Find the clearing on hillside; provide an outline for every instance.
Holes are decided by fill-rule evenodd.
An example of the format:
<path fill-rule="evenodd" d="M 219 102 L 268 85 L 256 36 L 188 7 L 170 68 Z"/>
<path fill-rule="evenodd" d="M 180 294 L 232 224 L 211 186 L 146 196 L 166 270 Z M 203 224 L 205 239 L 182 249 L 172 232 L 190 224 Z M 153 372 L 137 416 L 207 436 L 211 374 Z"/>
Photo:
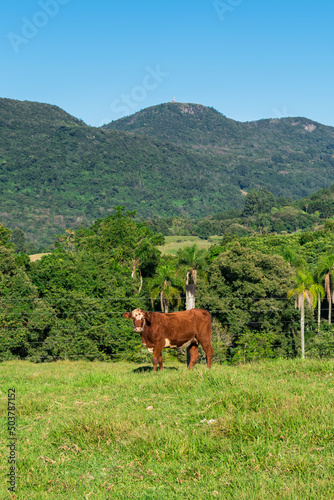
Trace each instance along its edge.
<path fill-rule="evenodd" d="M 195 244 L 201 249 L 205 249 L 209 248 L 212 244 L 217 243 L 222 239 L 222 236 L 212 236 L 207 240 L 202 239 L 196 236 L 165 236 L 165 245 L 157 247 L 163 254 L 170 255 L 176 255 L 177 251 L 185 247 L 191 246 Z"/>
<path fill-rule="evenodd" d="M 28 256 L 30 257 L 30 261 L 33 262 L 34 262 L 41 259 L 44 255 L 50 255 L 50 253 L 39 253 L 41 254 L 36 254 Z"/>

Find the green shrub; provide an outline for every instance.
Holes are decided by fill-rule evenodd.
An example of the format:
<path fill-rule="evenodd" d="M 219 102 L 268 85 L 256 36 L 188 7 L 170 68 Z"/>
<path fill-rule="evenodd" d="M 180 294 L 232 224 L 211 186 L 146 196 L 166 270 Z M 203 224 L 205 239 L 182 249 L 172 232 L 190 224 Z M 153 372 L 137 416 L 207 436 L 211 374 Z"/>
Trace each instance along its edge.
<path fill-rule="evenodd" d="M 261 331 L 251 331 L 250 329 L 246 328 L 240 336 L 236 343 L 232 360 L 233 363 L 237 363 L 251 361 L 257 361 L 261 359 L 274 357 L 274 353 L 273 346 L 276 340 L 276 336 L 273 332 Z"/>
<path fill-rule="evenodd" d="M 334 326 L 327 323 L 323 323 L 320 332 L 316 335 L 315 335 L 310 343 L 310 348 L 306 352 L 307 357 L 319 358 L 329 358 L 333 357 L 334 353 Z"/>

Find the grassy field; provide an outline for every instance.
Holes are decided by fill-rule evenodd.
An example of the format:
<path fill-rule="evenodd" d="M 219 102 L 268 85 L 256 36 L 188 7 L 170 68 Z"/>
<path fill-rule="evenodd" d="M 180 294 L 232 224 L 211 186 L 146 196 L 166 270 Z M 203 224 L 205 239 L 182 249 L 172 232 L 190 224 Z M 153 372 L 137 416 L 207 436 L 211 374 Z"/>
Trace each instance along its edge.
<path fill-rule="evenodd" d="M 184 365 L 168 363 L 164 372 L 153 374 L 150 368 L 127 363 L 61 362 L 50 364 L 34 364 L 16 361 L 2 363 L 0 367 L 1 429 L 0 499 L 33 499 L 213 499 L 334 499 L 334 361 L 296 360 L 290 361 L 280 360 L 238 366 L 214 366 L 210 372 L 201 364 L 189 373 Z M 8 458 L 10 452 L 7 425 L 7 394 L 13 388 L 16 394 L 16 464 L 18 469 L 16 494 L 12 496 L 7 490 Z"/>
<path fill-rule="evenodd" d="M 165 245 L 157 247 L 164 254 L 176 255 L 178 250 L 187 246 L 191 246 L 196 243 L 199 248 L 203 248 L 207 249 L 214 243 L 219 243 L 223 237 L 219 236 L 212 236 L 207 240 L 202 239 L 196 236 L 165 236 Z M 30 255 L 30 261 L 34 262 L 41 259 L 45 255 L 50 255 L 47 253 L 42 253 L 38 254 Z"/>
<path fill-rule="evenodd" d="M 200 248 L 208 249 L 213 243 L 219 243 L 223 237 L 219 236 L 212 236 L 207 240 L 202 239 L 196 236 L 165 236 L 165 245 L 158 247 L 160 251 L 164 254 L 176 255 L 178 250 L 187 246 L 191 246 L 195 244 Z"/>
<path fill-rule="evenodd" d="M 33 262 L 34 262 L 41 259 L 44 255 L 49 255 L 49 253 L 41 253 L 39 254 L 35 254 L 28 256 L 30 257 L 30 261 Z"/>

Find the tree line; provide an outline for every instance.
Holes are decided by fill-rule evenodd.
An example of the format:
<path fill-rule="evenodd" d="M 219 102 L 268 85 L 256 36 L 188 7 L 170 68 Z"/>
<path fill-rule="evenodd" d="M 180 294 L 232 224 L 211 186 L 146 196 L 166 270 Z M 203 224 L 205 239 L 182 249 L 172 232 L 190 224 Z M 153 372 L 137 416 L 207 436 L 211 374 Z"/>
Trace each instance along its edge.
<path fill-rule="evenodd" d="M 291 233 L 302 230 L 311 230 L 322 224 L 329 218 L 334 216 L 334 185 L 329 188 L 320 190 L 309 197 L 294 201 L 290 198 L 283 196 L 276 197 L 265 187 L 254 188 L 245 195 L 243 208 L 225 210 L 203 218 L 192 219 L 186 216 L 169 217 L 165 218 L 155 217 L 149 220 L 149 226 L 165 235 L 187 235 L 198 236 L 203 239 L 207 239 L 215 235 L 223 236 L 223 235 L 250 236 L 258 233 L 265 234 L 280 233 L 284 232 Z"/>
<path fill-rule="evenodd" d="M 141 344 L 140 338 L 121 314 L 138 307 L 148 310 L 168 312 L 185 309 L 185 285 L 191 282 L 196 283 L 196 306 L 209 310 L 213 318 L 213 333 L 214 361 L 236 363 L 266 358 L 308 356 L 331 356 L 334 347 L 332 319 L 334 252 L 334 235 L 330 220 L 321 230 L 277 235 L 227 236 L 207 250 L 201 250 L 195 245 L 180 250 L 176 256 L 164 255 L 156 248 L 164 242 L 164 236 L 119 205 L 109 217 L 97 220 L 91 227 L 66 231 L 56 239 L 54 251 L 33 263 L 24 252 L 15 252 L 10 230 L 0 225 L 0 360 L 19 358 L 39 362 L 67 359 L 147 361 L 148 354 Z M 181 350 L 169 351 L 166 355 L 184 360 L 186 354 Z"/>

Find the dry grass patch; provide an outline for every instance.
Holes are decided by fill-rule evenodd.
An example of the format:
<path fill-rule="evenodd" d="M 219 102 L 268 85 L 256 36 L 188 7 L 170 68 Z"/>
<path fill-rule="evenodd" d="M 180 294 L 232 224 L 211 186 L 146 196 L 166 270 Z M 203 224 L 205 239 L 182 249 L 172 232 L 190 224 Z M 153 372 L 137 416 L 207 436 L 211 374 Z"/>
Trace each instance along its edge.
<path fill-rule="evenodd" d="M 41 259 L 42 257 L 46 255 L 50 255 L 50 253 L 42 253 L 38 254 L 34 254 L 29 256 L 30 257 L 30 261 L 33 262 L 34 262 Z"/>
<path fill-rule="evenodd" d="M 207 240 L 201 239 L 196 236 L 165 236 L 165 245 L 157 247 L 163 254 L 170 255 L 176 255 L 177 251 L 185 247 L 194 245 L 195 244 L 201 249 L 208 249 L 214 242 L 218 242 L 222 238 L 213 236 Z"/>

